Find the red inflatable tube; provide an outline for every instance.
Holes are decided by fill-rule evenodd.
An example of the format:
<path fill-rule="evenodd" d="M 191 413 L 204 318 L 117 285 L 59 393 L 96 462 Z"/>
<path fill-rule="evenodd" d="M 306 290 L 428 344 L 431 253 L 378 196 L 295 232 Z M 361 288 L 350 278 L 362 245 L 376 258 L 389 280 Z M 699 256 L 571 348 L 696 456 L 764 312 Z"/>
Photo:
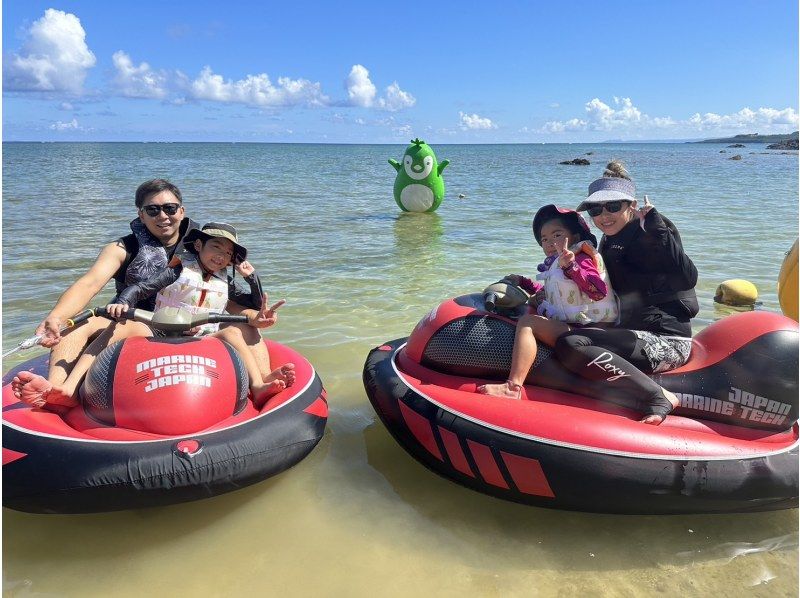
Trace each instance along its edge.
<path fill-rule="evenodd" d="M 484 312 L 479 295 L 449 300 L 425 316 L 409 338 L 388 342 L 370 353 L 363 373 L 366 391 L 378 415 L 401 446 L 429 468 L 454 481 L 484 493 L 531 505 L 613 513 L 686 513 L 770 510 L 797 507 L 798 489 L 797 365 L 798 345 L 797 324 L 777 314 L 759 311 L 733 316 L 713 324 L 697 336 L 691 360 L 683 367 L 658 377 L 660 383 L 679 394 L 684 405 L 659 426 L 643 425 L 632 397 L 610 397 L 607 386 L 577 379 L 560 365 L 546 348 L 535 364 L 521 401 L 476 394 L 476 386 L 490 380 L 502 380 L 507 376 L 514 333 L 513 320 Z"/>
<path fill-rule="evenodd" d="M 297 377 L 294 385 L 270 398 L 259 411 L 247 398 L 247 379 L 231 347 L 213 338 L 198 341 L 132 338 L 108 347 L 97 359 L 113 367 L 91 368 L 84 391 L 92 376 L 114 380 L 85 400 L 63 414 L 32 408 L 13 397 L 9 381 L 21 369 L 46 374 L 47 356 L 30 360 L 5 375 L 3 382 L 3 505 L 17 510 L 42 513 L 76 513 L 109 511 L 177 503 L 220 494 L 266 479 L 296 464 L 314 448 L 323 435 L 328 412 L 325 391 L 313 367 L 301 354 L 277 343 L 266 342 L 273 367 L 294 362 Z M 186 381 L 186 375 L 207 376 L 211 381 L 192 378 Z M 182 363 L 202 367 L 176 367 Z"/>

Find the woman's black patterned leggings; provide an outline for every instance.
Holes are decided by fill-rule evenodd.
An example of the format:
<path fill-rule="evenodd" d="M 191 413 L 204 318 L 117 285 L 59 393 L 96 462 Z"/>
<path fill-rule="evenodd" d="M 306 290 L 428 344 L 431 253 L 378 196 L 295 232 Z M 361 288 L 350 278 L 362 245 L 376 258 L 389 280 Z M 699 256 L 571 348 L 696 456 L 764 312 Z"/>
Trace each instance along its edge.
<path fill-rule="evenodd" d="M 661 414 L 666 399 L 660 386 L 644 373 L 652 373 L 652 365 L 644 350 L 645 343 L 632 331 L 627 329 L 617 329 L 583 328 L 566 333 L 559 337 L 554 348 L 559 361 L 568 369 L 579 376 L 595 381 L 604 381 L 611 385 L 615 385 L 637 398 L 637 408 L 648 414 L 655 412 Z"/>

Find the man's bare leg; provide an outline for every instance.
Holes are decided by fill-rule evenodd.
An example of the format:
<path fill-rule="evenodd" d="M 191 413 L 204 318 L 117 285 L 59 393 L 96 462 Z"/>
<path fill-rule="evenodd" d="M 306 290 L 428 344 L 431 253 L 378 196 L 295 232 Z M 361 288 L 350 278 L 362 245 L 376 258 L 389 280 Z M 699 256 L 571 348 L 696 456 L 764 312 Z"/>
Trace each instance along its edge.
<path fill-rule="evenodd" d="M 35 406 L 40 407 L 47 403 L 68 406 L 73 406 L 77 404 L 77 391 L 87 372 L 101 351 L 111 344 L 122 339 L 137 336 L 149 337 L 153 334 L 146 325 L 138 322 L 128 321 L 114 323 L 103 331 L 98 337 L 93 340 L 79 358 L 64 381 L 59 384 L 55 384 L 41 376 L 25 371 L 19 372 L 12 381 L 12 390 L 19 399 Z"/>
<path fill-rule="evenodd" d="M 63 335 L 59 343 L 51 349 L 48 375 L 47 380 L 53 385 L 62 385 L 77 362 L 81 354 L 91 342 L 112 324 L 111 320 L 101 317 L 91 317 L 83 324 Z"/>

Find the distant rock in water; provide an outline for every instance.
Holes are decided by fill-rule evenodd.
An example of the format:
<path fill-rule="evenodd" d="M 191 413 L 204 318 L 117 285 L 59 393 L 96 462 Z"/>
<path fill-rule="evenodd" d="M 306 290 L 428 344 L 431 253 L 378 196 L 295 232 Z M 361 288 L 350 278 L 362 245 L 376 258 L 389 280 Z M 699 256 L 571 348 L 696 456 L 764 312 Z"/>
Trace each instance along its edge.
<path fill-rule="evenodd" d="M 767 149 L 790 150 L 798 150 L 798 139 L 792 139 L 787 139 L 778 143 L 772 144 L 767 146 Z"/>
<path fill-rule="evenodd" d="M 729 158 L 729 160 L 741 160 L 742 158 L 742 156 L 737 154 Z"/>
<path fill-rule="evenodd" d="M 589 160 L 582 158 L 577 158 L 570 161 L 563 161 L 558 164 L 565 165 L 590 165 L 590 164 Z"/>
<path fill-rule="evenodd" d="M 462 193 L 459 193 L 458 196 L 459 199 L 463 199 L 466 198 L 466 195 Z"/>
<path fill-rule="evenodd" d="M 729 148 L 741 148 L 745 147 L 745 145 L 740 143 L 737 143 L 726 146 Z"/>
<path fill-rule="evenodd" d="M 727 151 L 725 150 L 720 150 L 719 153 L 727 153 Z"/>
<path fill-rule="evenodd" d="M 585 155 L 592 155 L 595 153 L 592 151 L 588 152 L 587 151 Z"/>

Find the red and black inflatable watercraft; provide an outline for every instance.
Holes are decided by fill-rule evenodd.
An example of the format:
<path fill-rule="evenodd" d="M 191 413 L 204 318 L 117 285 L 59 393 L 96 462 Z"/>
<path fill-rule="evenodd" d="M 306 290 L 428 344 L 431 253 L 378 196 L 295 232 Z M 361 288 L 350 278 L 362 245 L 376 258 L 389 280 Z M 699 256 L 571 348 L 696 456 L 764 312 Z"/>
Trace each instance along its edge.
<path fill-rule="evenodd" d="M 215 338 L 174 337 L 170 338 L 130 338 L 111 345 L 99 355 L 82 385 L 80 405 L 60 413 L 33 408 L 15 398 L 9 384 L 14 375 L 23 369 L 46 375 L 47 355 L 33 359 L 9 371 L 3 379 L 3 505 L 16 510 L 39 513 L 81 513 L 111 511 L 177 503 L 213 496 L 258 482 L 289 468 L 309 454 L 323 436 L 328 411 L 323 386 L 313 367 L 302 355 L 278 343 L 266 342 L 273 368 L 292 361 L 297 377 L 294 385 L 270 398 L 260 410 L 248 399 L 248 376 L 240 357 L 229 344 Z M 186 324 L 173 324 L 172 333 L 204 323 L 196 317 Z M 143 310 L 131 310 L 136 319 L 158 327 Z M 227 322 L 240 316 L 222 316 Z"/>
<path fill-rule="evenodd" d="M 546 346 L 541 346 L 521 401 L 476 394 L 477 385 L 508 378 L 517 314 L 501 315 L 487 311 L 484 296 L 473 294 L 446 301 L 424 317 L 408 338 L 391 341 L 371 351 L 364 367 L 364 383 L 368 396 L 385 426 L 404 449 L 431 470 L 462 485 L 497 497 L 538 506 L 608 513 L 706 513 L 776 510 L 798 506 L 798 323 L 776 313 L 759 311 L 737 314 L 713 323 L 695 337 L 690 361 L 681 368 L 653 377 L 680 397 L 682 405 L 659 426 L 641 424 L 635 398 L 622 395 L 610 385 L 577 378 L 560 364 Z"/>

